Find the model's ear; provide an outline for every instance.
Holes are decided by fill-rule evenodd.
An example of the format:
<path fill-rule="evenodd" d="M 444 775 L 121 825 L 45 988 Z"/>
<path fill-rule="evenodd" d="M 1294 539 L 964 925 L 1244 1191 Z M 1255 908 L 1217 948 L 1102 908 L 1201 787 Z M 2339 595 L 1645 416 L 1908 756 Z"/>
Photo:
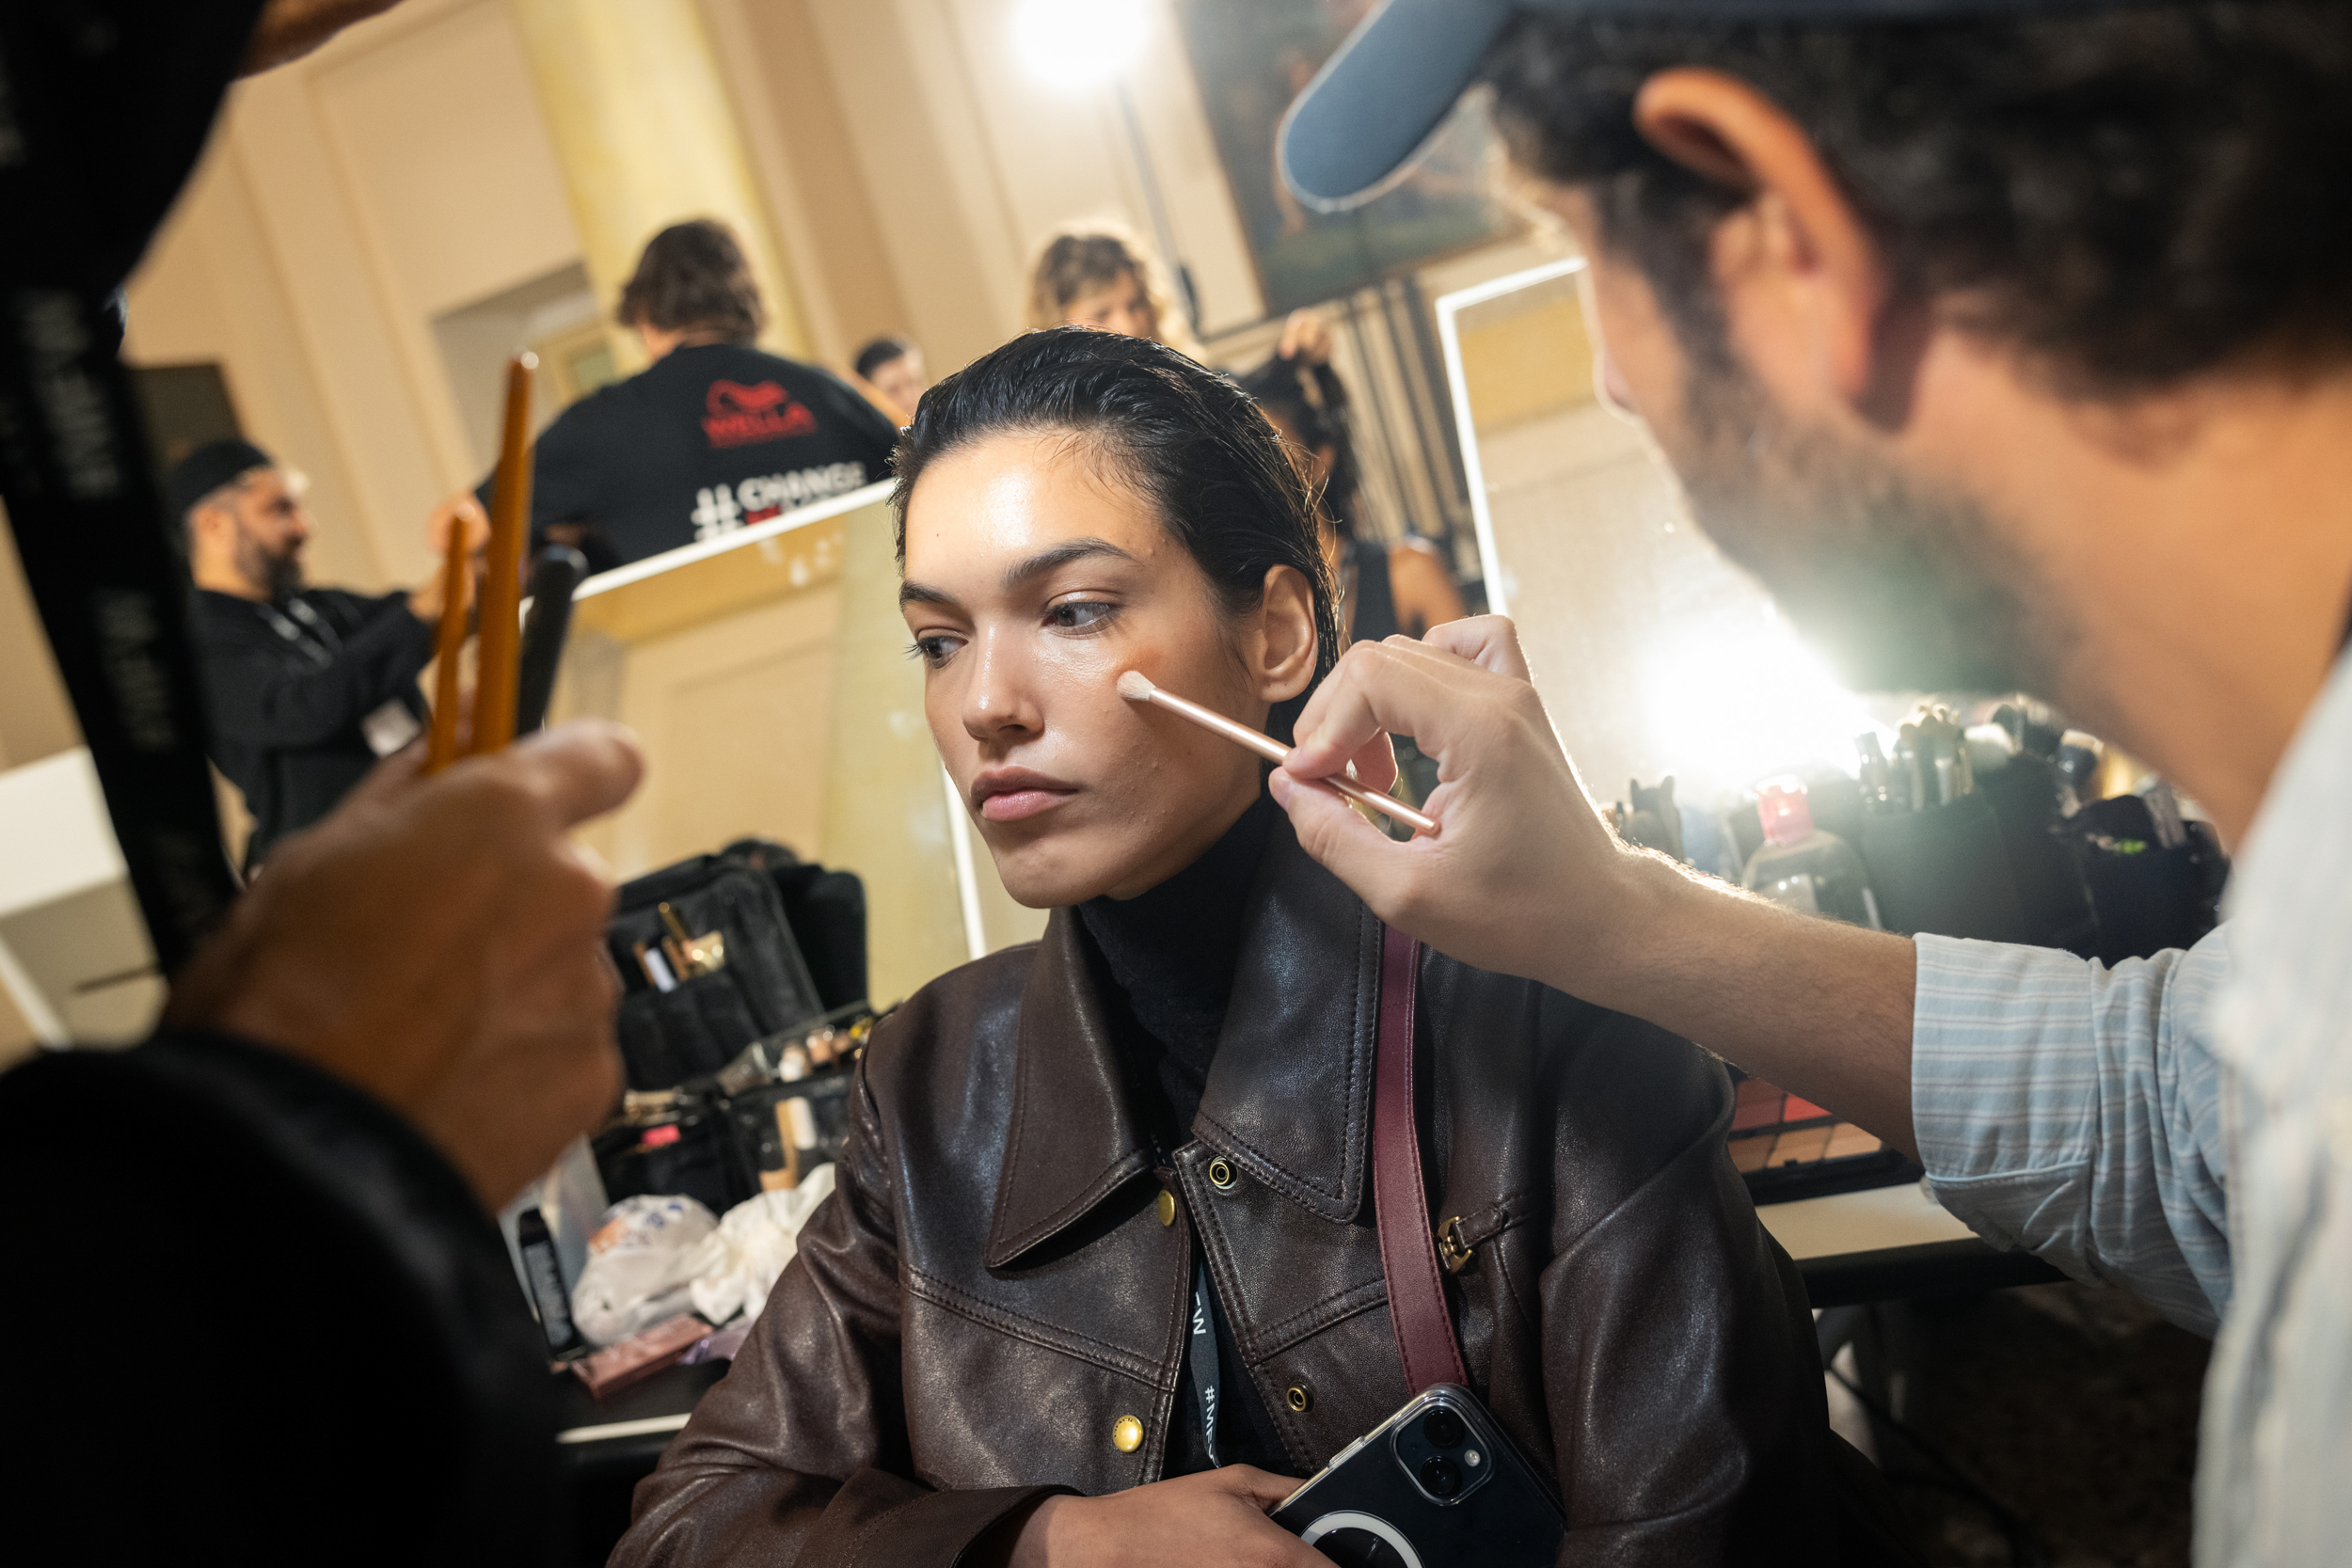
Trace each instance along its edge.
<path fill-rule="evenodd" d="M 1752 351 L 1760 338 L 1804 356 L 1802 369 L 1820 378 L 1829 393 L 1865 409 L 1880 393 L 1879 335 L 1890 285 L 1879 247 L 1804 131 L 1772 101 L 1740 79 L 1716 71 L 1678 67 L 1649 77 L 1634 100 L 1635 129 L 1660 151 L 1708 181 L 1741 194 L 1746 199 L 1715 233 L 1711 261 L 1736 333 Z"/>
<path fill-rule="evenodd" d="M 1313 678 L 1317 653 L 1316 624 L 1311 589 L 1305 575 L 1293 566 L 1278 565 L 1268 569 L 1253 634 L 1248 641 L 1247 654 L 1259 698 L 1272 705 L 1302 694 Z"/>

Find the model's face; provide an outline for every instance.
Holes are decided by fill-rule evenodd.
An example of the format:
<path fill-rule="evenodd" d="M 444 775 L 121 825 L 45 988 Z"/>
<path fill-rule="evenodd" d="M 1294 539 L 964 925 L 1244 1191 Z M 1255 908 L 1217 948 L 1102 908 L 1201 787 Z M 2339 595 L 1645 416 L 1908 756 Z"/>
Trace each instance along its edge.
<path fill-rule="evenodd" d="M 906 353 L 876 368 L 870 384 L 911 420 L 928 385 L 925 363 L 920 349 L 909 349 Z"/>
<path fill-rule="evenodd" d="M 1259 729 L 1272 704 L 1302 692 L 1313 672 L 1312 621 L 1305 579 L 1288 567 L 1270 570 L 1264 604 L 1241 617 L 1228 616 L 1200 568 L 1147 503 L 1104 468 L 1082 440 L 1058 433 L 992 436 L 931 463 L 908 501 L 902 611 L 925 667 L 927 714 L 938 748 L 1013 897 L 1033 908 L 1142 894 L 1196 860 L 1255 799 L 1262 784 L 1258 758 L 1162 710 L 1120 698 L 1115 682 L 1127 670 Z"/>
<path fill-rule="evenodd" d="M 1065 324 L 1092 326 L 1128 336 L 1157 341 L 1159 336 L 1159 319 L 1140 280 L 1133 271 L 1127 271 L 1112 285 L 1077 297 L 1065 310 Z"/>
<path fill-rule="evenodd" d="M 2068 636 L 2037 573 L 1982 502 L 1949 479 L 1917 473 L 1896 446 L 1831 408 L 1798 405 L 1781 388 L 1809 387 L 1808 368 L 1780 350 L 1791 338 L 1768 317 L 1772 304 L 1726 299 L 1725 364 L 1694 360 L 1641 268 L 1602 243 L 1593 206 L 1581 191 L 1550 188 L 1543 200 L 1587 239 L 1586 300 L 1605 396 L 1643 420 L 1681 482 L 1696 520 L 1730 558 L 1753 573 L 1852 686 L 1879 689 L 1977 690 L 2049 689 Z"/>

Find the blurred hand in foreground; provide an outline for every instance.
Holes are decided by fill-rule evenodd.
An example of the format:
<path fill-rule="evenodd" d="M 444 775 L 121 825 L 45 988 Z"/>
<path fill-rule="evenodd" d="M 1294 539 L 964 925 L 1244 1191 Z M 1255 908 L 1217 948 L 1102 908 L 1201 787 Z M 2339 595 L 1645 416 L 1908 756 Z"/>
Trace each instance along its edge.
<path fill-rule="evenodd" d="M 214 1029 L 284 1052 L 358 1085 L 409 1119 L 465 1176 L 486 1209 L 501 1208 L 610 1108 L 622 1087 L 612 1023 L 619 985 L 601 941 L 615 895 L 600 863 L 567 836 L 569 828 L 618 807 L 636 789 L 644 766 L 634 736 L 617 724 L 574 722 L 424 779 L 420 744 L 384 762 L 327 819 L 285 842 L 174 985 L 165 1025 Z"/>

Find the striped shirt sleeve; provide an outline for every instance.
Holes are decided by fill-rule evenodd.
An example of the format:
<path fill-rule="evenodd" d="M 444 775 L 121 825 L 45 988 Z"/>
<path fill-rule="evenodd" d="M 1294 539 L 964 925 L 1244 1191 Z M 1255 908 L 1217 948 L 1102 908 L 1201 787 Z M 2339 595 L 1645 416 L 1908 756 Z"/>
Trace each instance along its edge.
<path fill-rule="evenodd" d="M 1913 1051 L 1914 1115 L 1921 1159 L 1939 1202 L 1995 1246 L 2031 1250 L 2076 1279 L 2124 1288 L 2181 1325 L 2210 1336 L 2231 1293 L 2221 1067 L 2214 1050 L 2219 995 L 2229 971 L 2226 924 L 2192 948 L 2106 967 L 2059 951 L 1919 935 Z"/>

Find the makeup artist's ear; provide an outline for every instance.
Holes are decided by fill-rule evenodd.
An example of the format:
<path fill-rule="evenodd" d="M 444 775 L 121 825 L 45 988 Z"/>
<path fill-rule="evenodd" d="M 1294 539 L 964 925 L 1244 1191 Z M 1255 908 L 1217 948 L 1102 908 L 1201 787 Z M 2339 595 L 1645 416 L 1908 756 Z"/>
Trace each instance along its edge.
<path fill-rule="evenodd" d="M 1859 405 L 1873 401 L 1879 321 L 1889 292 L 1881 252 L 1804 131 L 1773 102 L 1743 81 L 1721 71 L 1680 67 L 1650 76 L 1635 98 L 1635 128 L 1659 150 L 1708 181 L 1743 194 L 1746 201 L 1719 224 L 1710 245 L 1716 279 L 1735 329 L 1750 355 L 1781 356 L 1780 366 L 1756 365 L 1769 382 L 1810 372 L 1831 395 Z"/>
<path fill-rule="evenodd" d="M 1271 704 L 1285 701 L 1301 694 L 1312 678 L 1316 661 L 1316 627 L 1311 589 L 1305 576 L 1295 567 L 1278 565 L 1268 569 L 1250 651 L 1250 673 L 1259 698 Z"/>

